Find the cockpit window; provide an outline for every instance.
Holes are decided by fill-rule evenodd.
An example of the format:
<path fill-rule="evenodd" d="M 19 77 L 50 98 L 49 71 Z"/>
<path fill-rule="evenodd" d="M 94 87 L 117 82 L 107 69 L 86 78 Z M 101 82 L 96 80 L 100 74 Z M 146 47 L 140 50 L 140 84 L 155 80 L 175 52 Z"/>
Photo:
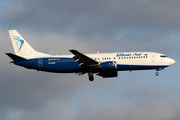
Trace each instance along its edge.
<path fill-rule="evenodd" d="M 162 57 L 164 58 L 168 56 L 163 55 L 159 56 Z"/>

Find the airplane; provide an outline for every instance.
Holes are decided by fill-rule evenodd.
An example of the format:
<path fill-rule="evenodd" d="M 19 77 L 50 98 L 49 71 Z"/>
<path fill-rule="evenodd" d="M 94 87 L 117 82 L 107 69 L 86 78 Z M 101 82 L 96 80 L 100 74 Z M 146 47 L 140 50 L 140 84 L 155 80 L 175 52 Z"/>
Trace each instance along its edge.
<path fill-rule="evenodd" d="M 4 53 L 6 54 L 14 61 L 10 62 L 16 65 L 24 67 L 28 69 L 34 69 L 40 71 L 59 73 L 75 73 L 79 75 L 84 75 L 82 74 L 88 73 L 89 79 L 91 81 L 95 80 L 94 79 L 93 75 L 95 74 L 100 76 L 101 77 L 105 78 L 116 77 L 118 76 L 118 71 L 122 71 L 143 70 L 152 70 L 152 69 L 156 70 L 155 75 L 158 76 L 160 71 L 169 66 L 175 63 L 175 60 L 172 59 L 163 54 L 159 53 L 151 52 L 128 52 L 106 53 L 101 53 L 97 52 L 96 54 L 84 54 L 74 49 L 72 49 L 68 50 L 73 54 L 71 55 L 52 55 L 39 52 L 35 51 L 19 33 L 15 30 L 9 30 L 9 33 L 14 50 L 15 54 L 11 53 Z"/>

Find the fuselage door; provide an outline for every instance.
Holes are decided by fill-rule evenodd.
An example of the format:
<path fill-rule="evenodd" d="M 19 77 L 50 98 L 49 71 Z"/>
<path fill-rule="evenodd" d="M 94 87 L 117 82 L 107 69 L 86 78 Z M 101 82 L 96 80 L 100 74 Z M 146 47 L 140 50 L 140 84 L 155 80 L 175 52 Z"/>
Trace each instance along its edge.
<path fill-rule="evenodd" d="M 152 62 L 155 62 L 156 60 L 156 55 L 154 54 L 152 54 L 151 57 Z"/>
<path fill-rule="evenodd" d="M 41 67 L 43 66 L 43 60 L 44 59 L 40 58 L 38 60 L 38 66 Z"/>

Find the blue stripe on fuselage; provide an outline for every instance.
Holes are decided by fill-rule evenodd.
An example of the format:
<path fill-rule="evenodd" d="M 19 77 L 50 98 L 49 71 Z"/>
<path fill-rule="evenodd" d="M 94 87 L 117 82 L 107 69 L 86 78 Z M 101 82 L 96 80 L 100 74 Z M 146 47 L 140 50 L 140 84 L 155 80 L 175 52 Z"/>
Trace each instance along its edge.
<path fill-rule="evenodd" d="M 40 62 L 39 59 L 30 59 L 26 61 L 15 62 L 16 65 L 22 66 L 26 68 L 39 70 L 51 72 L 76 72 L 80 71 L 81 67 L 77 62 L 75 62 L 73 58 L 39 58 L 41 59 L 41 63 L 37 63 Z"/>
<path fill-rule="evenodd" d="M 26 68 L 39 70 L 43 71 L 52 72 L 66 73 L 77 72 L 81 72 L 82 70 L 80 65 L 76 62 L 75 62 L 73 58 L 61 58 L 53 57 L 51 58 L 42 58 L 30 59 L 26 61 L 22 61 L 16 62 L 14 64 L 25 67 Z M 117 71 L 130 70 L 142 70 L 151 69 L 164 68 L 168 66 L 153 66 L 137 65 L 126 65 L 118 64 L 117 67 Z M 101 69 L 100 68 L 97 72 L 99 71 L 100 73 Z"/>

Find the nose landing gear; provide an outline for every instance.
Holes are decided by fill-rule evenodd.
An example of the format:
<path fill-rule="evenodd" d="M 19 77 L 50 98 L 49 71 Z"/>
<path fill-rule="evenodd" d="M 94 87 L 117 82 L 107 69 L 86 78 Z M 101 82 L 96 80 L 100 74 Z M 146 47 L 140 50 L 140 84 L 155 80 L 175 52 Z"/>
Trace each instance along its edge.
<path fill-rule="evenodd" d="M 156 68 L 156 72 L 155 75 L 158 76 L 159 76 L 159 72 L 157 71 L 161 71 L 164 70 L 164 67 L 160 68 Z"/>
<path fill-rule="evenodd" d="M 155 74 L 157 76 L 159 76 L 159 72 L 157 70 Z"/>

